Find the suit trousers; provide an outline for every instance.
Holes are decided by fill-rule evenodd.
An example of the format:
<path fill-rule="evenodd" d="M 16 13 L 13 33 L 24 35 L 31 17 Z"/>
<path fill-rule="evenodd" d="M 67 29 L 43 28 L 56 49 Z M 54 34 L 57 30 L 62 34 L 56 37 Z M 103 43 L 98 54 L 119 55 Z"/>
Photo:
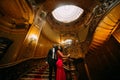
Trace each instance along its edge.
<path fill-rule="evenodd" d="M 49 64 L 49 80 L 52 80 L 52 74 L 54 70 L 55 76 L 56 79 L 56 61 L 58 61 L 53 59 Z"/>

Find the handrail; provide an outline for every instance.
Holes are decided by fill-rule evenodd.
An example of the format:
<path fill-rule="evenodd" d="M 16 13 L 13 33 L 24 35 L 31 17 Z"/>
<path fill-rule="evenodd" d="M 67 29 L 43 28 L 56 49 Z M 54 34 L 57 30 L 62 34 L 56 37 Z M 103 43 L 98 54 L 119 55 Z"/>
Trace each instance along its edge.
<path fill-rule="evenodd" d="M 32 69 L 38 65 L 41 65 L 41 61 L 43 61 L 43 59 L 46 60 L 43 58 L 28 58 L 30 59 L 23 60 L 13 63 L 6 64 L 1 67 L 0 70 L 0 80 L 16 80 L 22 75 L 28 71 Z M 5 77 L 6 76 L 8 77 Z"/>
<path fill-rule="evenodd" d="M 97 28 L 97 27 L 99 23 L 111 10 L 112 9 L 120 3 L 120 0 L 108 0 L 106 1 L 107 0 L 103 1 L 100 5 L 98 5 L 94 8 L 90 17 L 89 22 L 88 20 L 85 26 L 89 27 L 89 33 L 88 31 L 89 35 L 88 33 L 86 40 L 84 41 L 89 43 L 85 45 L 88 46 L 91 44 L 91 43 L 93 36 L 94 33 L 96 28 Z M 90 47 L 86 48 L 87 49 Z M 86 49 L 85 51 L 87 51 Z"/>
<path fill-rule="evenodd" d="M 28 60 L 37 59 L 43 59 L 41 58 L 29 58 L 25 59 L 18 61 L 6 64 L 4 64 L 0 65 L 0 69 L 8 67 L 11 67 L 23 62 Z"/>

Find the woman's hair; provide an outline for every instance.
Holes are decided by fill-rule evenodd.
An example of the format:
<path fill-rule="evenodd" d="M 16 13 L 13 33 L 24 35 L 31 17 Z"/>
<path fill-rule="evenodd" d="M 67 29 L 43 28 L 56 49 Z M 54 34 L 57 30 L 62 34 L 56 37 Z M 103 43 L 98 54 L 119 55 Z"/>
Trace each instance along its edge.
<path fill-rule="evenodd" d="M 58 46 L 58 48 L 62 53 L 63 49 L 62 46 Z"/>
<path fill-rule="evenodd" d="M 55 51 L 56 53 L 58 49 L 59 50 L 62 52 L 63 50 L 62 46 L 55 46 L 54 49 L 55 47 Z"/>

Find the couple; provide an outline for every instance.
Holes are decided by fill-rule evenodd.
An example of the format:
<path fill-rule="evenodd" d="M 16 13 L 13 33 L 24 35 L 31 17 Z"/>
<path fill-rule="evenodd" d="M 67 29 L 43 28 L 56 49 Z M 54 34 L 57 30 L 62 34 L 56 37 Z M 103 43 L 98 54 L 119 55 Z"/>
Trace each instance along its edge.
<path fill-rule="evenodd" d="M 68 56 L 64 55 L 63 56 L 63 52 L 62 54 L 63 50 L 61 46 L 59 46 L 53 45 L 53 48 L 49 50 L 47 58 L 47 62 L 49 65 L 49 80 L 52 80 L 52 72 L 54 68 L 55 76 L 55 80 L 66 80 L 66 77 L 65 72 L 63 66 L 63 62 L 62 58 L 66 57 L 64 58 L 66 58 L 70 56 L 70 54 L 66 55 Z"/>

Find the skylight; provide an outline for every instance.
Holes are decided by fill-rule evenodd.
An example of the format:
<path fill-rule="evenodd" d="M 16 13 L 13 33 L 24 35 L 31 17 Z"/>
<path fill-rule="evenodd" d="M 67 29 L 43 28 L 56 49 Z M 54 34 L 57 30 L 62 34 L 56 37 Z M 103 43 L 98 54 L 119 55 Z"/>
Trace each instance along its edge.
<path fill-rule="evenodd" d="M 84 10 L 81 8 L 74 5 L 64 5 L 62 6 L 61 6 L 52 11 L 52 14 L 55 19 L 61 22 L 65 23 L 69 23 L 74 21 L 80 17 Z"/>

